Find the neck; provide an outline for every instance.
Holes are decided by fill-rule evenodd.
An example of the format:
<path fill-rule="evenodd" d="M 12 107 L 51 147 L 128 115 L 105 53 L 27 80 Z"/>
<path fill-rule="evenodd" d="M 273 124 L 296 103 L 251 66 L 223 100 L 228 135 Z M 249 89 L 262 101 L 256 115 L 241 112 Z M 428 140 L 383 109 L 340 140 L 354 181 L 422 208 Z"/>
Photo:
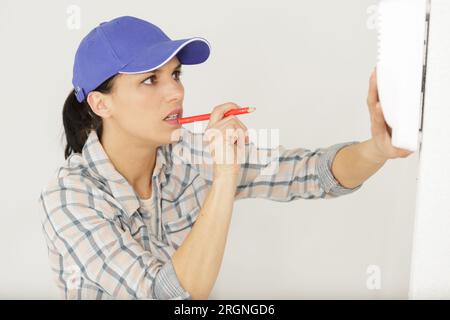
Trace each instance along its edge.
<path fill-rule="evenodd" d="M 134 189 L 140 198 L 146 199 L 151 196 L 151 178 L 156 162 L 156 153 L 157 145 L 149 145 L 148 143 L 131 136 L 117 128 L 104 128 L 102 134 L 101 141 L 103 148 L 117 171 L 125 178 Z"/>

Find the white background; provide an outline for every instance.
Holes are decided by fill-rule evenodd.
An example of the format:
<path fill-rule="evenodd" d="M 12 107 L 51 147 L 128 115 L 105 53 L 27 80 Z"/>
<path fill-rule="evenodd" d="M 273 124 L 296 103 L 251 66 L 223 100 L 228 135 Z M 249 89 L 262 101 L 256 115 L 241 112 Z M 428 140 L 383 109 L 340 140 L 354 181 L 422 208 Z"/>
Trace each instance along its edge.
<path fill-rule="evenodd" d="M 230 101 L 258 108 L 254 114 L 240 117 L 249 128 L 280 129 L 280 143 L 287 147 L 319 148 L 346 141 L 362 141 L 370 138 L 370 123 L 366 102 L 369 76 L 376 63 L 376 31 L 367 28 L 372 16 L 367 11 L 377 0 L 253 1 L 230 0 L 226 1 L 54 1 L 2 1 L 0 12 L 0 70 L 2 158 L 0 257 L 0 298 L 59 298 L 49 267 L 45 243 L 40 224 L 42 210 L 37 201 L 41 190 L 63 162 L 62 105 L 71 87 L 73 56 L 82 37 L 101 22 L 123 15 L 133 15 L 157 24 L 173 39 L 201 36 L 212 42 L 211 58 L 202 65 L 184 67 L 185 114 L 207 113 L 216 105 Z M 236 202 L 229 238 L 220 274 L 210 299 L 326 298 L 349 299 L 406 298 L 408 292 L 418 153 L 408 158 L 390 161 L 356 193 L 333 200 L 298 200 L 287 204 L 260 199 L 241 200 Z M 74 4 L 81 8 L 81 28 L 72 30 L 67 27 L 67 6 Z M 381 269 L 381 289 L 372 291 L 367 287 L 368 269 L 373 264 Z"/>

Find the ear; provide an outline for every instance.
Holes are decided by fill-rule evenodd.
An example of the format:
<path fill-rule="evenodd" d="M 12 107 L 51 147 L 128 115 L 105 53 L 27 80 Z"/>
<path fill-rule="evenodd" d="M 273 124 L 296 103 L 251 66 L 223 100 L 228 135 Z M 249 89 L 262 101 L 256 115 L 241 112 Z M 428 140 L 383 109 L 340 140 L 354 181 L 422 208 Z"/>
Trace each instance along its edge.
<path fill-rule="evenodd" d="M 103 118 L 107 118 L 111 116 L 110 100 L 108 96 L 100 92 L 96 91 L 92 91 L 88 94 L 87 98 L 87 102 L 91 108 L 94 113 Z"/>

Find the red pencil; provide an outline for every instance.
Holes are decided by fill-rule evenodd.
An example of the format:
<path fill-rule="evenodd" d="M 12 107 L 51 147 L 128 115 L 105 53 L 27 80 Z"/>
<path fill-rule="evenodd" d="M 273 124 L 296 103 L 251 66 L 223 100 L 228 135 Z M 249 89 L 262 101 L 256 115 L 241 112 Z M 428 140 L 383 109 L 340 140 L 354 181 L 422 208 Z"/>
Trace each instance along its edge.
<path fill-rule="evenodd" d="M 209 112 L 208 114 L 204 114 L 193 116 L 181 118 L 177 119 L 179 124 L 184 124 L 193 122 L 209 120 L 211 115 Z M 248 114 L 256 110 L 257 109 L 249 107 L 246 107 L 242 108 L 232 109 L 224 113 L 225 118 L 226 117 L 232 115 Z"/>

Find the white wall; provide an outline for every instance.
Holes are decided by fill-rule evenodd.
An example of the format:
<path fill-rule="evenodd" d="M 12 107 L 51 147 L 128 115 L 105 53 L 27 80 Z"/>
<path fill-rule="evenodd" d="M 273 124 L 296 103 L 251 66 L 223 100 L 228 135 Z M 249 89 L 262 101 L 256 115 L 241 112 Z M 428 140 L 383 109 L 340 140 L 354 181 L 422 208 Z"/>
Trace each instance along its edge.
<path fill-rule="evenodd" d="M 185 66 L 184 75 L 186 94 L 184 108 L 190 114 L 209 112 L 216 105 L 230 101 L 258 108 L 256 114 L 241 117 L 249 128 L 280 128 L 282 144 L 289 147 L 323 147 L 339 142 L 369 139 L 370 125 L 366 102 L 369 75 L 376 62 L 376 33 L 365 26 L 371 17 L 366 11 L 377 0 L 253 1 L 228 0 L 223 2 L 202 0 L 186 1 L 55 1 L 3 1 L 0 11 L 2 119 L 0 129 L 3 137 L 1 201 L 2 231 L 0 237 L 0 298 L 58 298 L 47 261 L 47 254 L 39 220 L 41 212 L 37 202 L 40 190 L 63 161 L 61 109 L 70 87 L 73 57 L 80 39 L 100 22 L 122 15 L 135 15 L 157 24 L 172 38 L 203 36 L 212 43 L 212 54 L 208 62 L 199 66 Z M 407 298 L 417 161 L 416 156 L 390 162 L 356 193 L 338 199 L 281 203 L 258 199 L 237 201 L 222 268 L 211 298 L 363 298 Z M 72 3 L 81 8 L 81 29 L 72 31 L 66 26 L 67 8 Z M 369 265 L 379 266 L 381 273 L 381 289 L 369 290 L 366 285 Z"/>
<path fill-rule="evenodd" d="M 449 167 L 450 147 L 448 140 L 450 136 L 450 128 L 448 124 L 450 117 L 450 59 L 450 40 L 449 36 L 450 26 L 450 3 L 446 0 L 433 0 L 431 8 L 430 33 L 428 61 L 427 83 L 424 116 L 423 139 L 418 182 L 417 214 L 415 225 L 412 268 L 411 278 L 410 297 L 416 299 L 450 299 L 450 240 L 449 236 L 450 224 L 450 194 L 449 189 L 450 171 Z"/>

